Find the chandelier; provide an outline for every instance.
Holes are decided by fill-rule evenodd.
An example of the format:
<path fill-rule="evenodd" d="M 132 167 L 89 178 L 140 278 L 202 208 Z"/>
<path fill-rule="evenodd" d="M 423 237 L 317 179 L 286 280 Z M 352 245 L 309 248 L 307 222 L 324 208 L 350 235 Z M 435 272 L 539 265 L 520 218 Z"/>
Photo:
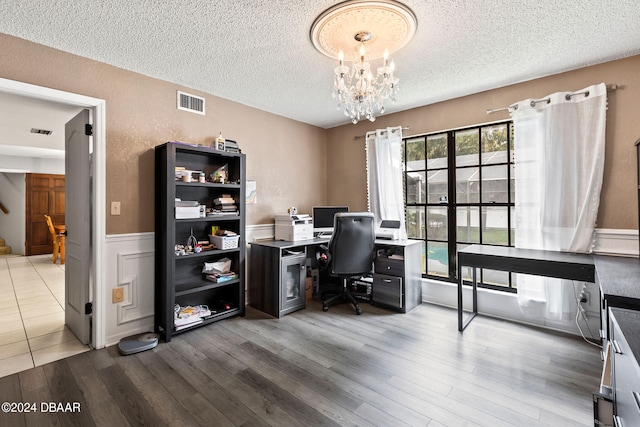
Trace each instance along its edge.
<path fill-rule="evenodd" d="M 395 1 L 387 0 L 370 1 L 362 0 L 353 0 L 341 3 L 323 12 L 314 22 L 311 29 L 311 39 L 314 45 L 321 53 L 338 60 L 339 64 L 334 70 L 333 96 L 337 101 L 337 106 L 354 124 L 365 118 L 371 121 L 376 120 L 376 114 L 384 114 L 385 109 L 384 104 L 387 99 L 394 103 L 398 88 L 399 79 L 394 75 L 395 65 L 389 58 L 390 54 L 405 46 L 415 34 L 417 23 L 416 18 L 412 11 L 404 5 Z M 370 61 L 381 59 L 380 66 L 376 68 Z M 344 62 L 351 61 L 351 68 Z"/>

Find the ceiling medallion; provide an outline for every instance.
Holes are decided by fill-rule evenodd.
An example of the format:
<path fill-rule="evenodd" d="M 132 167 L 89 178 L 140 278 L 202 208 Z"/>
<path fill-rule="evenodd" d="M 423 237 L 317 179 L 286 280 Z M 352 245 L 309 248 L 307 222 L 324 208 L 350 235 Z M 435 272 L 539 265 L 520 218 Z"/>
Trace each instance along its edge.
<path fill-rule="evenodd" d="M 389 60 L 389 55 L 404 47 L 414 36 L 417 26 L 417 20 L 412 10 L 399 2 L 388 0 L 371 1 L 361 0 L 353 0 L 338 4 L 326 10 L 314 21 L 310 32 L 311 40 L 316 49 L 327 56 L 338 60 L 339 64 L 334 70 L 334 84 L 333 97 L 337 99 L 339 108 L 355 123 L 364 118 L 374 122 L 376 112 L 384 114 L 384 102 L 388 97 L 393 103 L 398 89 L 398 78 L 394 76 L 395 64 Z M 369 61 L 383 58 L 376 74 L 371 71 L 372 67 Z M 351 68 L 344 64 L 346 60 L 352 63 Z"/>

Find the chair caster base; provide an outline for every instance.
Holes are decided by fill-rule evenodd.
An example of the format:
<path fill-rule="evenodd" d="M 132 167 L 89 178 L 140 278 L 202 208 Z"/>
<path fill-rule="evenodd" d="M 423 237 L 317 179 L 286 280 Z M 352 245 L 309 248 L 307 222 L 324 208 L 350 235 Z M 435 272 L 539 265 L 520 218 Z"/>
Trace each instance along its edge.
<path fill-rule="evenodd" d="M 360 308 L 357 300 L 350 293 L 346 291 L 346 285 L 342 291 L 326 299 L 322 300 L 323 304 L 322 311 L 327 312 L 330 305 L 340 301 L 345 302 L 352 304 L 356 314 L 358 315 L 362 314 L 362 310 Z"/>

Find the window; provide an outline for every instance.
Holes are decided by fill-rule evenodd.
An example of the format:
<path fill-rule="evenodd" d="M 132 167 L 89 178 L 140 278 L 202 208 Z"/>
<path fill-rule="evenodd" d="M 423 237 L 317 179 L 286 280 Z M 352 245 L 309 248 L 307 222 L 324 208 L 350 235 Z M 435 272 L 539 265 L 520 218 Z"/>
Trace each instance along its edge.
<path fill-rule="evenodd" d="M 407 231 L 409 238 L 423 240 L 423 276 L 442 280 L 457 281 L 456 251 L 472 244 L 482 244 L 506 246 L 514 246 L 514 185 L 512 124 L 510 121 L 407 138 L 403 139 L 404 176 Z M 515 277 L 507 272 L 483 270 L 480 277 L 483 286 L 504 290 L 515 291 Z M 470 279 L 470 268 L 462 274 Z"/>

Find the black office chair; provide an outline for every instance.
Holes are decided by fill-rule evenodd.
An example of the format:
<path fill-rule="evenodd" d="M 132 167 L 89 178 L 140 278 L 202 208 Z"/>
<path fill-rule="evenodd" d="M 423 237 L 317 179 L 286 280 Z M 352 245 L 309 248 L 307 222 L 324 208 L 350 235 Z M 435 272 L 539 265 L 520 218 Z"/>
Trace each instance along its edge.
<path fill-rule="evenodd" d="M 318 256 L 318 266 L 332 276 L 338 277 L 342 283 L 342 290 L 337 294 L 325 300 L 323 293 L 323 311 L 327 311 L 330 305 L 339 300 L 343 300 L 352 303 L 358 316 L 362 312 L 357 301 L 349 291 L 348 283 L 350 278 L 371 273 L 374 256 L 374 243 L 375 239 L 374 228 L 374 214 L 367 212 L 347 212 L 336 214 L 334 218 L 334 230 L 328 246 L 321 246 L 321 251 Z"/>

